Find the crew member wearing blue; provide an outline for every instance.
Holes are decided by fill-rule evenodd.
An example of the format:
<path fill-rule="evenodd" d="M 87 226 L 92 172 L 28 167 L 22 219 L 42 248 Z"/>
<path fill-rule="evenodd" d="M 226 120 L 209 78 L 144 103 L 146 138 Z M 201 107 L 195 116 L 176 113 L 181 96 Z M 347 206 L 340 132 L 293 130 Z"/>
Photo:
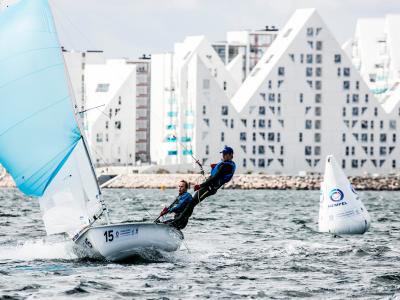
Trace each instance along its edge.
<path fill-rule="evenodd" d="M 199 185 L 195 185 L 194 189 L 196 192 L 193 197 L 193 200 L 187 205 L 185 209 L 178 217 L 173 220 L 175 224 L 180 227 L 181 222 L 186 225 L 189 219 L 192 214 L 195 207 L 198 204 L 206 198 L 216 193 L 218 189 L 231 180 L 236 170 L 236 166 L 232 159 L 233 159 L 233 150 L 231 147 L 225 146 L 223 150 L 219 153 L 222 153 L 222 159 L 219 163 L 211 165 L 211 172 L 210 176 L 206 181 Z"/>
<path fill-rule="evenodd" d="M 189 185 L 187 181 L 181 179 L 178 186 L 178 195 L 174 202 L 169 207 L 165 207 L 160 214 L 160 217 L 167 214 L 171 213 L 175 213 L 174 219 L 169 220 L 164 223 L 170 224 L 178 229 L 182 229 L 185 228 L 188 222 L 188 218 L 181 219 L 180 217 L 186 207 L 190 204 L 192 200 L 192 195 L 187 192 Z M 179 218 L 179 223 L 174 222 Z"/>

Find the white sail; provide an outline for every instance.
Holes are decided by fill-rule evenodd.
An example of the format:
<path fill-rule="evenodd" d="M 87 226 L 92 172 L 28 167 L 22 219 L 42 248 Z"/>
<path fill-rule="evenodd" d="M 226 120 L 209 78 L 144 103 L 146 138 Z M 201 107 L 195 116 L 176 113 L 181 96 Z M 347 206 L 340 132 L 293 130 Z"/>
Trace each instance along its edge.
<path fill-rule="evenodd" d="M 366 232 L 370 226 L 370 217 L 365 207 L 359 198 L 357 193 L 352 186 L 343 171 L 339 166 L 333 156 L 329 155 L 326 160 L 324 180 L 321 184 L 320 206 L 319 215 L 319 232 L 328 232 L 340 234 L 361 234 Z"/>
<path fill-rule="evenodd" d="M 77 145 L 61 169 L 46 190 L 45 194 L 39 200 L 47 235 L 66 232 L 72 234 L 78 231 L 91 222 L 102 212 L 102 206 L 100 200 L 100 195 L 97 183 L 93 173 L 82 139 Z"/>

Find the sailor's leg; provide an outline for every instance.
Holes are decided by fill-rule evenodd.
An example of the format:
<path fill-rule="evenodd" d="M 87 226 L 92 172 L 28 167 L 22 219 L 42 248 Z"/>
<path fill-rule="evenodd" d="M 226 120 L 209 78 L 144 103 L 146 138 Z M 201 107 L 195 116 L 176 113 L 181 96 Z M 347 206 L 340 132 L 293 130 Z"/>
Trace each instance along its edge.
<path fill-rule="evenodd" d="M 201 189 L 197 191 L 193 197 L 195 204 L 196 205 L 201 202 L 206 198 L 210 196 L 215 194 L 216 192 L 215 190 L 211 190 L 207 188 L 201 188 Z"/>

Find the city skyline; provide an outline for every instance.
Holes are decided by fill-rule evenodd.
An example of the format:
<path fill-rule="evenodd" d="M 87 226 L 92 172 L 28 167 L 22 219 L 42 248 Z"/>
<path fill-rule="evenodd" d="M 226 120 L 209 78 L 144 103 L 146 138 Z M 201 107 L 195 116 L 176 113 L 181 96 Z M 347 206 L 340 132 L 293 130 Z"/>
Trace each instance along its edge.
<path fill-rule="evenodd" d="M 103 50 L 106 58 L 125 57 L 136 57 L 147 54 L 172 51 L 174 42 L 188 36 L 204 34 L 210 41 L 219 41 L 225 39 L 225 32 L 234 30 L 261 29 L 268 25 L 282 28 L 295 9 L 312 7 L 316 8 L 337 40 L 342 44 L 354 34 L 357 18 L 376 17 L 383 17 L 387 14 L 400 13 L 400 8 L 395 0 L 380 1 L 376 0 L 363 1 L 362 6 L 358 0 L 340 1 L 305 0 L 299 1 L 290 0 L 280 1 L 278 6 L 272 1 L 253 0 L 249 1 L 204 1 L 192 0 L 188 1 L 174 0 L 167 3 L 153 0 L 144 2 L 121 0 L 110 2 L 102 0 L 98 1 L 90 0 L 79 2 L 75 0 L 50 0 L 61 42 L 67 49 L 81 50 L 96 49 Z M 340 23 L 337 18 L 337 12 L 340 12 Z"/>

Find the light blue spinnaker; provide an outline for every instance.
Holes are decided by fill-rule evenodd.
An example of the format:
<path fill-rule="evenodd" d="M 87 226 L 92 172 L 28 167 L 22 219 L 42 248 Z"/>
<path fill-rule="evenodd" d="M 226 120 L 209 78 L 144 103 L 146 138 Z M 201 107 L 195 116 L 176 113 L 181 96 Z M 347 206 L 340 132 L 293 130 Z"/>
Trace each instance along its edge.
<path fill-rule="evenodd" d="M 65 162 L 81 138 L 81 134 L 76 121 L 72 107 L 63 58 L 51 13 L 47 0 L 22 0 L 17 4 L 0 13 L 0 162 L 12 176 L 20 190 L 27 195 L 34 196 L 42 196 L 47 187 Z"/>

